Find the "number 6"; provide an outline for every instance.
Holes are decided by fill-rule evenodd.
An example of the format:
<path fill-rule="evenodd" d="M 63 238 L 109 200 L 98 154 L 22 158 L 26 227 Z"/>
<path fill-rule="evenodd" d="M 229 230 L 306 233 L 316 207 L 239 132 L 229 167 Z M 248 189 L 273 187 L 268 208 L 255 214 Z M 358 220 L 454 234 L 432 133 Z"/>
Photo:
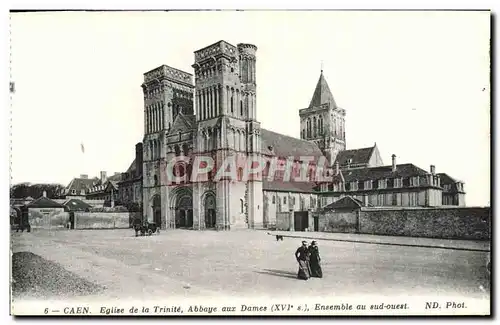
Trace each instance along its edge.
<path fill-rule="evenodd" d="M 47 314 L 48 314 L 48 308 L 45 308 L 44 313 Z"/>

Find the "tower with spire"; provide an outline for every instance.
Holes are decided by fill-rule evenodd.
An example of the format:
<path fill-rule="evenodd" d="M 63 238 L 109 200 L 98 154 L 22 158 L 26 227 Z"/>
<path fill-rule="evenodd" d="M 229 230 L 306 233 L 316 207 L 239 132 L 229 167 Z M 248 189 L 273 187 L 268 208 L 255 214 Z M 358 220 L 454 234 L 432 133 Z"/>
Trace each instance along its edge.
<path fill-rule="evenodd" d="M 332 165 L 333 164 L 339 152 L 346 149 L 345 130 L 345 110 L 337 106 L 323 73 L 322 69 L 310 103 L 308 107 L 303 109 L 299 110 L 301 133 L 301 139 L 303 139 L 317 144 Z"/>

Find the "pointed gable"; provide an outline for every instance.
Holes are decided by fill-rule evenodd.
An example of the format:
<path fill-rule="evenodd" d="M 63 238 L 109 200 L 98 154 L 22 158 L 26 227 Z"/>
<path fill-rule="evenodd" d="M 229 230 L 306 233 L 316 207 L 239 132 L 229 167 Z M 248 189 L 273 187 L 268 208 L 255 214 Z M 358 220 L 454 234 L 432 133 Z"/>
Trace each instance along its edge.
<path fill-rule="evenodd" d="M 332 94 L 329 87 L 323 74 L 323 72 L 321 72 L 321 74 L 317 84 L 311 101 L 309 107 L 315 107 L 320 106 L 324 104 L 330 103 L 334 109 L 335 107 L 336 109 L 336 104 Z"/>
<path fill-rule="evenodd" d="M 323 210 L 347 209 L 358 209 L 366 205 L 361 201 L 351 196 L 346 196 L 324 207 Z"/>
<path fill-rule="evenodd" d="M 184 115 L 181 110 L 176 116 L 175 118 L 172 126 L 169 133 L 173 133 L 190 131 L 193 127 L 195 120 L 194 121 L 194 116 L 190 115 Z"/>
<path fill-rule="evenodd" d="M 43 196 L 39 198 L 26 205 L 27 208 L 63 208 L 65 207 L 61 204 L 57 203 L 57 202 L 46 197 Z"/>

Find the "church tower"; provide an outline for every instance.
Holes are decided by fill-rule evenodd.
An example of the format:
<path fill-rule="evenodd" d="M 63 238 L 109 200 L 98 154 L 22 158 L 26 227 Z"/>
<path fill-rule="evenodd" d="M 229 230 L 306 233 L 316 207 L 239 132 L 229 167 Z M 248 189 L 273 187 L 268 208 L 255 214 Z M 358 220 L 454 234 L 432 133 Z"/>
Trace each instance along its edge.
<path fill-rule="evenodd" d="M 142 86 L 144 98 L 144 127 L 143 150 L 143 212 L 149 221 L 154 221 L 164 229 L 166 225 L 166 192 L 167 186 L 161 170 L 165 164 L 167 153 L 166 138 L 176 116 L 181 112 L 193 115 L 193 78 L 191 74 L 168 66 L 162 65 L 144 74 L 144 80 Z"/>
<path fill-rule="evenodd" d="M 338 153 L 346 149 L 345 128 L 345 118 L 346 114 L 344 109 L 338 107 L 327 83 L 322 70 L 311 101 L 309 107 L 299 110 L 301 134 L 301 139 L 316 143 L 332 165 L 334 163 Z"/>
<path fill-rule="evenodd" d="M 234 46 L 224 41 L 220 41 L 195 52 L 195 101 L 197 126 L 194 138 L 194 155 L 210 155 L 215 162 L 216 168 L 206 181 L 193 183 L 193 206 L 195 227 L 198 222 L 199 227 L 223 229 L 259 227 L 262 223 L 262 183 L 258 181 L 241 181 L 244 167 L 242 163 L 249 157 L 258 156 L 260 152 L 260 124 L 256 120 L 256 46 L 249 44 L 240 44 Z M 219 180 L 215 179 L 216 174 L 228 157 L 237 163 L 227 168 L 234 171 L 232 177 L 224 177 Z"/>

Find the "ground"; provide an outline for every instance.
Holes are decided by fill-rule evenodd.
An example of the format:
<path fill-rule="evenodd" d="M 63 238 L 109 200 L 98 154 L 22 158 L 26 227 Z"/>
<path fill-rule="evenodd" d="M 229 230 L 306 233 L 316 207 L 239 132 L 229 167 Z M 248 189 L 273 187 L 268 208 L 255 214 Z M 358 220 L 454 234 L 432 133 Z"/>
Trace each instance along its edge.
<path fill-rule="evenodd" d="M 12 233 L 11 240 L 13 254 L 13 299 L 40 297 L 81 295 L 87 300 L 91 296 L 100 298 L 141 299 L 171 296 L 211 296 L 268 297 L 341 296 L 375 294 L 387 296 L 396 295 L 449 295 L 489 299 L 489 279 L 486 269 L 487 252 L 458 249 L 449 249 L 409 246 L 373 244 L 377 236 L 356 235 L 363 243 L 328 240 L 322 237 L 319 242 L 324 278 L 306 281 L 296 280 L 297 266 L 294 254 L 302 239 L 285 237 L 281 242 L 264 232 L 247 230 L 226 232 L 206 231 L 172 230 L 148 237 L 135 237 L 132 229 L 117 230 L 71 230 L 52 231 L 34 230 L 30 233 Z M 407 245 L 408 239 L 389 237 L 384 241 L 400 242 Z M 314 233 L 302 233 L 306 236 L 314 238 Z M 479 243 L 475 248 L 485 246 Z"/>

